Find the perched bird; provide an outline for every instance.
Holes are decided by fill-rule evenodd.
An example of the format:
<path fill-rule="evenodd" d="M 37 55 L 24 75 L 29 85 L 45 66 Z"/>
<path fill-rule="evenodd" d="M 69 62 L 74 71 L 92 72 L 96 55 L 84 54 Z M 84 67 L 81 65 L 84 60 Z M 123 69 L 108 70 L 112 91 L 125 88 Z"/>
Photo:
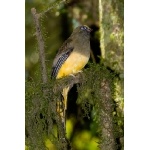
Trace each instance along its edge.
<path fill-rule="evenodd" d="M 53 62 L 52 69 L 51 77 L 54 78 L 58 79 L 66 76 L 75 74 L 81 71 L 87 63 L 90 57 L 90 32 L 93 30 L 88 27 L 89 26 L 83 25 L 81 26 L 79 26 L 75 29 L 74 30 L 70 37 L 66 40 L 60 48 Z M 65 127 L 65 112 L 67 108 L 67 97 L 69 89 L 69 87 L 65 87 L 62 92 L 63 100 L 62 102 L 61 100 L 57 106 L 57 111 L 60 115 L 64 124 L 64 129 Z"/>

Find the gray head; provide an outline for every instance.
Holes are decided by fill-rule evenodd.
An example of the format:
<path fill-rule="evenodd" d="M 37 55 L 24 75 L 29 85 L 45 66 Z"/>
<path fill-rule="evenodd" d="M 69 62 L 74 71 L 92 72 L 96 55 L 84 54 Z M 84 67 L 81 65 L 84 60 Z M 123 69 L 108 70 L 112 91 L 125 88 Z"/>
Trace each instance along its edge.
<path fill-rule="evenodd" d="M 89 39 L 90 37 L 90 33 L 92 30 L 92 29 L 85 25 L 80 25 L 82 26 L 77 26 L 79 27 L 75 28 L 72 34 L 72 36 L 76 37 L 87 38 Z"/>

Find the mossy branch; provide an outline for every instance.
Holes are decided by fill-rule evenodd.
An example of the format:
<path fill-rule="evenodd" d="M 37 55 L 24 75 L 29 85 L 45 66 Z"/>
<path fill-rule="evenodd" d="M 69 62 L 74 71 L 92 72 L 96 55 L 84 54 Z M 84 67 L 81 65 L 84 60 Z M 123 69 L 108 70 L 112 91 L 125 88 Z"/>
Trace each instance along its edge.
<path fill-rule="evenodd" d="M 39 51 L 39 56 L 41 68 L 42 81 L 43 83 L 47 83 L 48 79 L 47 81 L 47 74 L 45 60 L 45 53 L 44 46 L 44 42 L 41 31 L 39 20 L 41 15 L 37 13 L 35 8 L 33 8 L 32 7 L 31 12 L 33 16 L 36 30 L 36 35 L 38 43 Z"/>
<path fill-rule="evenodd" d="M 61 91 L 65 88 L 63 87 L 69 87 L 69 91 L 73 86 L 73 85 L 78 83 L 82 83 L 84 77 L 84 73 L 82 72 L 80 72 L 72 76 L 68 76 L 61 79 L 56 80 L 53 90 L 54 93 L 63 92 Z"/>
<path fill-rule="evenodd" d="M 114 108 L 113 106 L 111 93 L 110 84 L 106 79 L 103 79 L 103 80 L 100 84 L 101 87 L 100 90 L 102 98 L 101 99 L 101 112 L 99 117 L 100 117 L 101 134 L 102 141 L 100 145 L 101 150 L 116 150 L 116 140 L 114 134 L 113 117 L 113 112 Z"/>

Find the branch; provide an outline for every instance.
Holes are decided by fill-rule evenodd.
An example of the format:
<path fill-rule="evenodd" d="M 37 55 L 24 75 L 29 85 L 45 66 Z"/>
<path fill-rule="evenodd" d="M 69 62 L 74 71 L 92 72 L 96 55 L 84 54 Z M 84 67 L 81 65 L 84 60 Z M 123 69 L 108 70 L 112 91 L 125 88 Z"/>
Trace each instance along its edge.
<path fill-rule="evenodd" d="M 56 80 L 56 83 L 53 89 L 54 94 L 55 93 L 59 92 L 63 92 L 61 91 L 65 88 L 63 87 L 69 87 L 69 91 L 73 86 L 73 85 L 78 83 L 82 83 L 84 77 L 84 73 L 82 72 L 80 72 L 72 76 L 68 76 L 61 79 Z"/>
<path fill-rule="evenodd" d="M 39 56 L 41 68 L 42 80 L 43 83 L 47 83 L 47 74 L 45 60 L 45 54 L 44 47 L 44 43 L 40 27 L 39 19 L 41 15 L 36 13 L 36 9 L 34 7 L 33 9 L 32 7 L 31 12 L 33 16 L 36 29 L 36 34 L 38 43 L 39 51 Z"/>
<path fill-rule="evenodd" d="M 101 139 L 102 137 L 102 142 L 100 146 L 101 150 L 116 150 L 116 143 L 114 134 L 113 117 L 112 113 L 114 108 L 113 107 L 111 95 L 110 83 L 106 80 L 104 79 L 101 83 L 101 91 L 100 91 L 102 96 L 101 103 L 102 104 L 100 117 L 101 123 L 102 132 Z"/>

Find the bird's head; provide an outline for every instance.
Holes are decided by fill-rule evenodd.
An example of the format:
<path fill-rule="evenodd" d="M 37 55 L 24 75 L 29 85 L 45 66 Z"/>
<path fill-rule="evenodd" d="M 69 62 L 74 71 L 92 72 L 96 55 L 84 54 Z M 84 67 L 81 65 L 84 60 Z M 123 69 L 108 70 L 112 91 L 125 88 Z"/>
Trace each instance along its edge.
<path fill-rule="evenodd" d="M 90 33 L 92 30 L 92 29 L 85 25 L 80 25 L 82 26 L 79 26 L 76 28 L 74 30 L 72 34 L 72 35 L 76 36 L 80 36 L 83 37 L 81 36 L 85 37 L 83 36 L 90 37 Z"/>

